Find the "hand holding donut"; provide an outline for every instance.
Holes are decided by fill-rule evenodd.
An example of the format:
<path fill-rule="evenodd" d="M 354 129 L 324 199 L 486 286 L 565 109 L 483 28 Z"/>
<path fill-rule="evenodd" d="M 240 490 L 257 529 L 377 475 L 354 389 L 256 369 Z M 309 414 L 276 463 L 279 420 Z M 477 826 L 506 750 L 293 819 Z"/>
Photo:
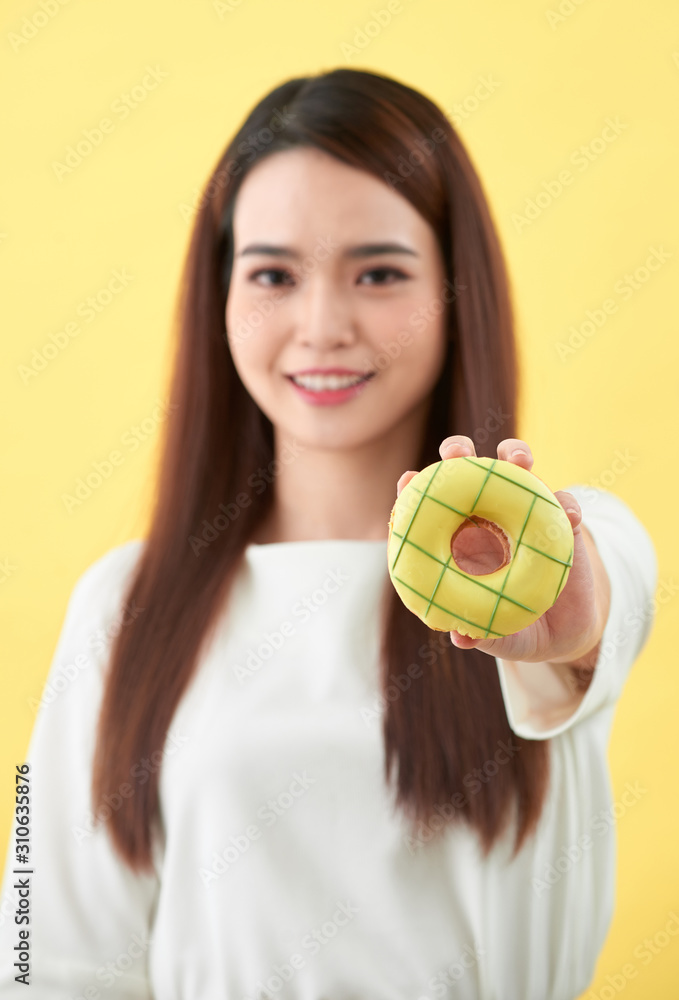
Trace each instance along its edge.
<path fill-rule="evenodd" d="M 585 534 L 581 526 L 582 512 L 576 499 L 566 491 L 551 492 L 531 471 L 534 460 L 529 446 L 520 439 L 506 439 L 497 446 L 498 461 L 477 457 L 472 439 L 458 434 L 444 440 L 439 449 L 442 460 L 419 473 L 408 471 L 398 479 L 396 500 L 389 524 L 389 573 L 402 601 L 431 627 L 442 631 L 456 616 L 457 627 L 450 630 L 451 642 L 463 649 L 475 648 L 510 661 L 572 663 L 584 657 L 600 640 L 604 625 L 596 584 L 605 574 L 589 532 Z M 417 481 L 400 497 L 416 475 Z M 447 462 L 467 456 L 464 462 Z M 547 610 L 540 614 L 540 600 Z M 597 562 L 595 575 L 591 559 Z"/>

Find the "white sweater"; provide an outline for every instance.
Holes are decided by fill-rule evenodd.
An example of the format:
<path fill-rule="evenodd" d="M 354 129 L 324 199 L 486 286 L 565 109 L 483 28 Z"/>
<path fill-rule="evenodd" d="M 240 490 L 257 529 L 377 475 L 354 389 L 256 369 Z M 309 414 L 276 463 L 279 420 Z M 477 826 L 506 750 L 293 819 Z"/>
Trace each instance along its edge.
<path fill-rule="evenodd" d="M 154 876 L 136 877 L 117 859 L 103 826 L 91 832 L 89 790 L 94 734 L 110 640 L 121 620 L 144 610 L 123 606 L 121 594 L 144 543 L 136 539 L 109 551 L 84 572 L 73 590 L 27 753 L 31 792 L 31 864 L 16 863 L 12 830 L 0 905 L 0 999 L 28 996 L 19 976 L 19 930 L 29 928 L 31 995 L 42 1000 L 241 1000 L 276 996 L 288 1000 L 421 1000 L 452 996 L 461 1000 L 572 1000 L 588 987 L 615 907 L 615 817 L 646 792 L 630 781 L 619 803 L 613 804 L 606 752 L 615 703 L 652 626 L 658 565 L 651 539 L 632 511 L 614 494 L 572 485 L 610 578 L 611 607 L 591 687 L 566 705 L 556 675 L 544 664 L 531 665 L 537 685 L 510 664 L 496 661 L 512 732 L 533 739 L 551 739 L 552 779 L 538 833 L 510 864 L 511 831 L 483 861 L 476 837 L 465 824 L 447 829 L 444 841 L 413 840 L 384 783 L 378 665 L 377 603 L 387 571 L 386 541 L 331 540 L 249 545 L 229 604 L 172 721 L 161 760 L 138 762 L 121 794 L 129 794 L 159 765 L 164 843 L 156 843 Z M 483 768 L 488 781 L 520 745 L 511 738 Z M 20 879 L 30 885 L 28 926 L 15 923 Z M 558 724 L 552 706 L 561 698 Z M 471 796 L 481 785 L 468 782 Z"/>

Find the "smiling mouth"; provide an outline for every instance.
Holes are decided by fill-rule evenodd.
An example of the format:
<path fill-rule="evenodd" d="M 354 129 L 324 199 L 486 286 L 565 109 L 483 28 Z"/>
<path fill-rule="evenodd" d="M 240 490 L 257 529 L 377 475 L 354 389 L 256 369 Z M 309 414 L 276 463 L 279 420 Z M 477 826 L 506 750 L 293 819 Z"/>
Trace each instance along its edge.
<path fill-rule="evenodd" d="M 350 388 L 374 378 L 375 372 L 371 372 L 364 375 L 347 376 L 343 375 L 322 375 L 318 374 L 302 375 L 290 375 L 286 376 L 296 385 L 307 390 L 320 392 L 325 391 L 336 391 Z"/>

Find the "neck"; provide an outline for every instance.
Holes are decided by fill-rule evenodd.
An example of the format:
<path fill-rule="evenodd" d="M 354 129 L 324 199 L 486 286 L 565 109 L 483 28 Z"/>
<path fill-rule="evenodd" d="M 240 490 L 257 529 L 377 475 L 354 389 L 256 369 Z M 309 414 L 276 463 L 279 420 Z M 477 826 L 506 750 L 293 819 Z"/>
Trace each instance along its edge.
<path fill-rule="evenodd" d="M 274 542 L 331 539 L 387 540 L 390 513 L 396 498 L 396 483 L 404 471 L 416 469 L 427 413 L 425 407 L 409 415 L 386 434 L 357 448 L 321 448 L 309 445 L 302 446 L 274 430 L 276 473 L 270 487 L 274 489 L 273 509 L 252 540 L 260 545 Z"/>

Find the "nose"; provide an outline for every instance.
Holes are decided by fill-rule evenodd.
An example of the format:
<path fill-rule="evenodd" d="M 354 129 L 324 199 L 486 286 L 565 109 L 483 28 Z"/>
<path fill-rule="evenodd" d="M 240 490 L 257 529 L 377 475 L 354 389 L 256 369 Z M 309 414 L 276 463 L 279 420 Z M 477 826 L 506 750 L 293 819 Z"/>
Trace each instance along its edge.
<path fill-rule="evenodd" d="M 356 340 L 355 322 L 348 297 L 329 276 L 317 274 L 307 278 L 306 286 L 297 298 L 298 312 L 294 318 L 297 342 L 302 345 L 312 347 L 318 350 L 329 350 L 339 346 L 351 346 Z"/>

